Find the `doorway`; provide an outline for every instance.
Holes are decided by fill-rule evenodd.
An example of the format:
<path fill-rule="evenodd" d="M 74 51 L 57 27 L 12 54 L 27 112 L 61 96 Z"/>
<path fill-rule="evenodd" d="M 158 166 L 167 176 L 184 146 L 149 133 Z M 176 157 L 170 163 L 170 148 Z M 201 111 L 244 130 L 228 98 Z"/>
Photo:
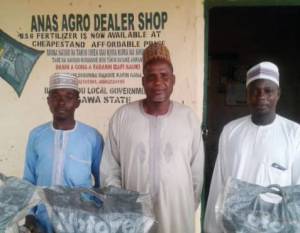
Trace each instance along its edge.
<path fill-rule="evenodd" d="M 206 154 L 205 175 L 206 181 L 204 189 L 204 198 L 207 198 L 211 178 L 218 149 L 218 139 L 224 125 L 230 121 L 241 116 L 248 114 L 245 92 L 245 80 L 247 70 L 252 66 L 262 61 L 270 61 L 278 65 L 280 74 L 281 97 L 278 106 L 278 113 L 288 118 L 300 123 L 300 79 L 300 28 L 298 25 L 300 21 L 300 6 L 219 6 L 215 7 L 207 8 L 207 49 L 206 104 L 206 114 L 204 118 L 204 127 L 207 131 L 205 138 L 205 156 Z"/>

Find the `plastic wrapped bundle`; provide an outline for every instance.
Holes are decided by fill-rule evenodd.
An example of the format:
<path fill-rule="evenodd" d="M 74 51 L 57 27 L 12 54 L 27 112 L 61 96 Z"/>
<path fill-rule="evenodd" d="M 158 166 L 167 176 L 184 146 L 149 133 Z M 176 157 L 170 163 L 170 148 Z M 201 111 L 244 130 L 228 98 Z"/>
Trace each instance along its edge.
<path fill-rule="evenodd" d="M 30 183 L 15 177 L 7 177 L 0 173 L 0 233 L 17 233 L 19 232 L 17 224 L 20 221 L 25 218 L 29 211 L 32 207 L 39 203 L 40 199 L 38 193 L 39 191 Z"/>
<path fill-rule="evenodd" d="M 102 189 L 83 189 L 79 188 L 71 189 L 60 187 L 54 187 L 56 188 L 44 189 L 45 198 L 45 202 L 48 214 L 56 233 L 143 233 L 149 232 L 154 222 L 153 214 L 152 214 L 150 198 L 148 195 L 141 195 L 135 192 L 127 191 L 113 187 L 110 187 Z"/>
<path fill-rule="evenodd" d="M 225 233 L 300 233 L 300 185 L 281 187 L 277 185 L 272 185 L 268 187 L 265 187 L 245 182 L 235 179 L 229 179 L 225 187 L 225 192 L 219 196 L 216 206 L 217 220 L 221 225 Z"/>

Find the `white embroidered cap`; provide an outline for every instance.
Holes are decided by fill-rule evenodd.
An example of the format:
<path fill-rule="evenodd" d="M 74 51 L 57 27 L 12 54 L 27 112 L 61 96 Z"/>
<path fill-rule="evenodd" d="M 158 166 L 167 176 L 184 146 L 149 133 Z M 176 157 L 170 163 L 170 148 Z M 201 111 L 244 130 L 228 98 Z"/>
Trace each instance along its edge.
<path fill-rule="evenodd" d="M 278 85 L 279 87 L 279 72 L 278 68 L 274 63 L 268 62 L 262 62 L 258 64 L 249 69 L 248 73 L 247 71 L 247 75 L 246 86 L 247 86 L 252 82 L 258 79 L 266 79 L 272 81 Z"/>
<path fill-rule="evenodd" d="M 64 89 L 62 88 L 68 89 L 72 89 L 78 91 L 79 91 L 78 84 L 78 78 L 75 76 L 71 74 L 65 73 L 55 73 L 50 77 L 49 84 L 49 91 L 56 89 Z"/>

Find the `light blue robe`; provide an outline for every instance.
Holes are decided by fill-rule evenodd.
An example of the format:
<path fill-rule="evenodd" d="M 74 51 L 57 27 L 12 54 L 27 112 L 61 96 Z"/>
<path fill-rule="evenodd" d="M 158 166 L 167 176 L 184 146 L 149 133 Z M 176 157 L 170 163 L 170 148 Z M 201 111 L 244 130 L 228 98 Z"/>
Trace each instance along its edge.
<path fill-rule="evenodd" d="M 82 187 L 89 188 L 93 186 L 98 187 L 100 182 L 99 173 L 99 168 L 104 144 L 102 135 L 95 129 L 87 125 L 77 121 L 73 130 L 58 130 L 53 128 L 52 122 L 44 124 L 33 129 L 30 133 L 26 151 L 26 158 L 24 172 L 24 179 L 35 185 L 42 186 L 47 186 L 60 185 L 70 187 Z M 44 206 L 39 206 L 35 211 L 36 216 L 43 226 L 47 226 L 48 232 L 52 232 L 47 220 L 46 212 Z"/>

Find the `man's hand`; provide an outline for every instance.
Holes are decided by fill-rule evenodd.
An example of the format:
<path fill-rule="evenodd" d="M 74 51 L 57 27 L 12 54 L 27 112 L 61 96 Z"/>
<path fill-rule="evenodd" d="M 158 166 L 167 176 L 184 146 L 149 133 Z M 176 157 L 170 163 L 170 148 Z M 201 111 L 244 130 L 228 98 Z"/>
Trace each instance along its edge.
<path fill-rule="evenodd" d="M 44 233 L 44 232 L 39 225 L 38 221 L 37 220 L 34 215 L 27 215 L 25 219 L 25 224 L 24 226 L 28 229 L 30 233 Z"/>

